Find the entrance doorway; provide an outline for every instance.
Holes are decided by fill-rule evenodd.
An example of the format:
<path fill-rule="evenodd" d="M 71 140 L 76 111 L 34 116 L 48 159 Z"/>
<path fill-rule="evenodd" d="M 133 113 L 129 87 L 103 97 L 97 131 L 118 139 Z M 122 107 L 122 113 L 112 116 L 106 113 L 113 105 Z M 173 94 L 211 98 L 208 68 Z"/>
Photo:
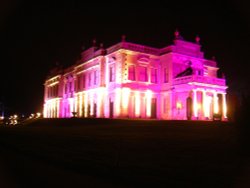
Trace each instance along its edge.
<path fill-rule="evenodd" d="M 87 117 L 91 117 L 90 116 L 91 107 L 90 104 L 88 104 L 87 109 Z"/>
<path fill-rule="evenodd" d="M 156 118 L 157 116 L 157 99 L 156 98 L 152 98 L 151 101 L 151 118 Z"/>
<path fill-rule="evenodd" d="M 109 117 L 112 118 L 113 118 L 113 106 L 114 108 L 113 100 L 112 102 L 110 98 L 109 103 Z"/>
<path fill-rule="evenodd" d="M 97 115 L 97 104 L 95 102 L 94 105 L 93 117 L 96 117 Z"/>
<path fill-rule="evenodd" d="M 192 116 L 192 98 L 190 97 L 189 96 L 186 100 L 186 112 L 187 120 L 191 120 Z"/>

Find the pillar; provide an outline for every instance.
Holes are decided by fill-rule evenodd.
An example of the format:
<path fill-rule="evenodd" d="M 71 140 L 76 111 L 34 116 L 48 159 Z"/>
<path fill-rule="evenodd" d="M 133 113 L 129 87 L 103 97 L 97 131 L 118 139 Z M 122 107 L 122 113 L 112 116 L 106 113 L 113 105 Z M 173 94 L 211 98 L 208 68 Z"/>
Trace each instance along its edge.
<path fill-rule="evenodd" d="M 135 107 L 135 117 L 140 117 L 141 111 L 141 99 L 140 92 L 139 91 L 135 91 L 135 105 L 134 103 Z"/>
<path fill-rule="evenodd" d="M 198 117 L 197 110 L 198 110 L 197 107 L 197 91 L 195 90 L 193 90 L 193 114 L 196 119 Z"/>
<path fill-rule="evenodd" d="M 214 110 L 214 114 L 218 114 L 219 113 L 218 100 L 217 94 L 214 90 L 213 95 L 213 104 Z"/>

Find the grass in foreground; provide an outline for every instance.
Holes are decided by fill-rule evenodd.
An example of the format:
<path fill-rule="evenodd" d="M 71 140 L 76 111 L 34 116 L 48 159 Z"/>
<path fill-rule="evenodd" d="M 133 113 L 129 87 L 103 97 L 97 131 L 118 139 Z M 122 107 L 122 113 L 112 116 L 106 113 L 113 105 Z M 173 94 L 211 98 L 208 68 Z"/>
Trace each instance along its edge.
<path fill-rule="evenodd" d="M 46 119 L 37 121 L 23 126 L 7 128 L 0 127 L 1 157 L 0 170 L 4 176 L 6 186 L 13 187 L 74 187 L 78 186 L 91 187 L 185 187 L 240 187 L 250 185 L 248 178 L 250 170 L 247 152 L 239 140 L 239 135 L 235 126 L 229 123 L 217 122 L 168 121 L 157 121 L 90 119 L 68 119 L 52 120 Z"/>

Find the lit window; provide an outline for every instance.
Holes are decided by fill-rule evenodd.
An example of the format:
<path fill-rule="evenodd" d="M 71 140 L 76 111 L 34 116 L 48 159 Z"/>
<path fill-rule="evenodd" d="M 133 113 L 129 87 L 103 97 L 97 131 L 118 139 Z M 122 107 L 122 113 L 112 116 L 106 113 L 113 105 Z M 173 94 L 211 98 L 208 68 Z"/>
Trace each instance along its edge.
<path fill-rule="evenodd" d="M 168 77 L 168 72 L 167 68 L 164 68 L 164 83 L 168 83 L 168 79 L 169 75 Z"/>
<path fill-rule="evenodd" d="M 77 91 L 80 91 L 81 89 L 81 76 L 79 74 L 77 77 Z"/>
<path fill-rule="evenodd" d="M 69 82 L 69 92 L 73 91 L 72 90 L 72 82 Z"/>
<path fill-rule="evenodd" d="M 98 76 L 97 71 L 98 70 L 94 71 L 94 85 L 97 85 L 97 81 L 98 77 L 96 76 Z"/>
<path fill-rule="evenodd" d="M 77 80 L 74 80 L 74 91 L 77 91 L 78 87 L 77 89 Z"/>
<path fill-rule="evenodd" d="M 143 81 L 146 82 L 148 81 L 147 68 L 145 67 L 139 67 L 139 81 Z"/>
<path fill-rule="evenodd" d="M 59 96 L 58 95 L 58 89 L 59 91 L 58 85 L 55 85 L 55 97 Z"/>
<path fill-rule="evenodd" d="M 110 66 L 109 69 L 109 81 L 112 82 L 114 81 L 114 75 L 115 77 L 114 72 L 114 66 Z"/>
<path fill-rule="evenodd" d="M 89 73 L 88 76 L 88 86 L 91 86 L 91 73 Z"/>
<path fill-rule="evenodd" d="M 207 67 L 204 67 L 204 76 L 208 76 L 208 71 Z"/>
<path fill-rule="evenodd" d="M 133 65 L 131 65 L 129 66 L 128 79 L 134 81 L 135 79 L 135 66 Z"/>
<path fill-rule="evenodd" d="M 182 103 L 181 102 L 177 102 L 176 104 L 176 108 L 179 109 L 183 108 L 182 107 Z"/>
<path fill-rule="evenodd" d="M 65 83 L 65 89 L 64 87 L 65 91 L 65 95 L 67 92 L 67 83 Z"/>
<path fill-rule="evenodd" d="M 157 83 L 157 69 L 153 68 L 151 70 L 151 82 L 153 83 Z"/>
<path fill-rule="evenodd" d="M 86 84 L 85 78 L 85 74 L 83 74 L 82 77 L 82 88 L 85 88 L 85 82 Z"/>
<path fill-rule="evenodd" d="M 50 88 L 49 86 L 47 92 L 48 98 L 50 98 Z"/>

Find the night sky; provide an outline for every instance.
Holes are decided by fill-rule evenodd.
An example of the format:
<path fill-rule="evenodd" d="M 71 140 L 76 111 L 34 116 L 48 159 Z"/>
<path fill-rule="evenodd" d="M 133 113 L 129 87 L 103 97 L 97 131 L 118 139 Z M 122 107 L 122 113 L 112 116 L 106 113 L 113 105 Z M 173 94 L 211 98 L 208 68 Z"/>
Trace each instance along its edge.
<path fill-rule="evenodd" d="M 207 4 L 203 1 L 192 3 L 184 3 L 180 1 L 173 2 L 169 1 L 165 3 L 154 1 L 150 3 L 140 3 L 121 1 L 108 2 L 108 1 L 88 3 L 81 1 L 77 2 L 72 0 L 67 3 L 48 1 L 35 1 L 7 0 L 0 2 L 0 18 L 1 74 L 0 101 L 4 101 L 7 111 L 14 113 L 30 113 L 42 110 L 43 96 L 43 84 L 50 69 L 58 62 L 65 67 L 73 64 L 80 56 L 82 49 L 90 47 L 92 39 L 96 37 L 97 43 L 104 43 L 104 47 L 108 47 L 120 41 L 121 35 L 125 34 L 128 41 L 155 47 L 163 47 L 172 43 L 174 30 L 178 29 L 185 40 L 193 41 L 196 35 L 200 35 L 202 48 L 206 58 L 210 59 L 215 56 L 221 71 L 225 73 L 230 93 L 248 92 L 247 84 L 250 79 L 250 62 L 249 58 L 250 50 L 250 14 L 248 10 L 249 5 L 242 1 L 227 1 L 214 2 L 210 0 Z"/>

